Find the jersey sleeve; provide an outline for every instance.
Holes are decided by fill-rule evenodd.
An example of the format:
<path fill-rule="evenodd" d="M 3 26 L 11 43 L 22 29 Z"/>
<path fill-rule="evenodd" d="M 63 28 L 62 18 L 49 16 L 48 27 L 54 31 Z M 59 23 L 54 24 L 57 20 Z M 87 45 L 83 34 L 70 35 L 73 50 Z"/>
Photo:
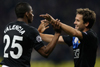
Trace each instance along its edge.
<path fill-rule="evenodd" d="M 92 37 L 91 33 L 89 32 L 82 32 L 83 37 L 84 38 L 80 40 L 84 41 L 83 40 L 86 42 L 89 41 Z"/>
<path fill-rule="evenodd" d="M 29 37 L 31 41 L 31 44 L 35 50 L 37 50 L 41 48 L 43 45 L 44 47 L 44 44 L 40 35 L 38 31 L 36 30 L 38 29 L 34 29 L 30 32 Z"/>
<path fill-rule="evenodd" d="M 64 35 L 62 36 L 65 43 L 69 45 L 67 46 L 72 46 L 72 37 L 68 35 Z"/>
<path fill-rule="evenodd" d="M 88 44 L 87 45 L 93 46 L 92 45 L 88 43 L 92 43 L 93 45 L 94 41 L 97 41 L 97 37 L 93 32 L 89 31 L 86 32 L 82 32 L 83 38 L 84 39 L 79 39 L 83 42 Z"/>

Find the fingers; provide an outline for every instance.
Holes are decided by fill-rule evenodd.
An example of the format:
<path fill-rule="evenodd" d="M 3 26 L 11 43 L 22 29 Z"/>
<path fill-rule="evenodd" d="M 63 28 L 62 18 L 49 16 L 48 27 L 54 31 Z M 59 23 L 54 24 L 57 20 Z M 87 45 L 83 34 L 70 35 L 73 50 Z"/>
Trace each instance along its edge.
<path fill-rule="evenodd" d="M 41 23 L 45 29 L 49 28 L 48 24 L 49 26 L 49 20 L 48 22 L 45 18 L 44 20 L 41 20 Z"/>
<path fill-rule="evenodd" d="M 60 26 L 60 22 L 59 24 L 60 20 L 56 19 L 56 22 L 54 24 L 56 28 L 59 28 Z"/>
<path fill-rule="evenodd" d="M 45 14 L 43 15 L 44 14 L 38 16 L 45 18 L 46 18 Z"/>
<path fill-rule="evenodd" d="M 45 19 L 40 21 L 43 23 L 47 22 L 46 21 Z"/>
<path fill-rule="evenodd" d="M 40 21 L 42 22 L 41 23 L 45 25 L 43 26 L 48 26 L 49 25 L 49 21 L 48 21 L 45 19 Z"/>
<path fill-rule="evenodd" d="M 47 14 L 42 14 L 38 16 L 45 18 L 48 18 L 50 15 L 46 13 Z"/>
<path fill-rule="evenodd" d="M 48 22 L 45 18 L 44 20 L 41 20 L 41 24 L 39 25 L 38 30 L 39 32 L 43 32 L 48 28 L 49 28 L 48 24 L 49 26 L 49 20 Z"/>
<path fill-rule="evenodd" d="M 44 25 L 45 27 L 49 25 L 49 23 L 44 23 Z"/>
<path fill-rule="evenodd" d="M 56 29 L 60 29 L 60 25 L 58 21 L 56 21 L 55 25 Z"/>
<path fill-rule="evenodd" d="M 50 21 L 54 18 L 52 16 L 47 13 L 45 14 L 43 14 L 39 15 L 39 16 L 44 18 L 49 21 Z"/>
<path fill-rule="evenodd" d="M 60 24 L 60 20 L 56 19 L 55 19 L 50 15 L 47 13 L 46 14 L 42 14 L 38 16 L 45 18 L 47 20 L 41 20 L 41 23 L 43 23 L 45 28 L 44 29 L 50 28 L 49 27 L 49 25 L 48 27 L 49 23 L 54 27 L 52 28 L 56 29 L 54 30 L 60 32 L 61 28 Z"/>
<path fill-rule="evenodd" d="M 60 20 L 56 19 L 55 23 L 52 23 L 53 29 L 54 27 L 55 32 L 61 33 L 61 31 Z"/>
<path fill-rule="evenodd" d="M 48 29 L 50 27 L 48 26 L 44 29 Z"/>

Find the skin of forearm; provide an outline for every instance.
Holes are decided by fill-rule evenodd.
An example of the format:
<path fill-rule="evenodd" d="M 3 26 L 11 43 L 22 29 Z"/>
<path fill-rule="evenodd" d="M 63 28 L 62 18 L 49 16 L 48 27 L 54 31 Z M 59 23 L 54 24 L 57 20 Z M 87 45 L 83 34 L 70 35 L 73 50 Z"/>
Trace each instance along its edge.
<path fill-rule="evenodd" d="M 46 47 L 46 49 L 45 53 L 48 55 L 52 52 L 55 47 L 57 42 L 60 35 L 58 32 L 57 34 L 55 34 L 52 40 Z"/>
<path fill-rule="evenodd" d="M 75 29 L 72 27 L 60 22 L 61 27 L 64 32 L 71 36 L 76 36 L 77 32 L 76 29 Z"/>
<path fill-rule="evenodd" d="M 71 36 L 76 36 L 77 32 L 77 30 L 72 27 L 60 22 L 61 27 L 64 32 Z M 52 17 L 50 18 L 53 20 L 50 20 L 54 23 L 57 21 Z"/>
<path fill-rule="evenodd" d="M 39 33 L 41 34 L 40 35 L 43 41 L 47 42 L 51 42 L 53 37 L 54 37 L 54 35 L 48 34 Z"/>

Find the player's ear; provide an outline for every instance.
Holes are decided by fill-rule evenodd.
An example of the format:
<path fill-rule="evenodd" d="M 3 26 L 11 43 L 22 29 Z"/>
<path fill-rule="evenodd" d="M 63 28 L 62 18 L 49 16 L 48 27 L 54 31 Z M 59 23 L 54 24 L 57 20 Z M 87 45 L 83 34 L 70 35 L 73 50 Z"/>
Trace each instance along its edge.
<path fill-rule="evenodd" d="M 26 12 L 25 15 L 28 16 L 28 12 Z"/>
<path fill-rule="evenodd" d="M 86 22 L 85 24 L 86 28 L 89 24 L 89 22 Z"/>

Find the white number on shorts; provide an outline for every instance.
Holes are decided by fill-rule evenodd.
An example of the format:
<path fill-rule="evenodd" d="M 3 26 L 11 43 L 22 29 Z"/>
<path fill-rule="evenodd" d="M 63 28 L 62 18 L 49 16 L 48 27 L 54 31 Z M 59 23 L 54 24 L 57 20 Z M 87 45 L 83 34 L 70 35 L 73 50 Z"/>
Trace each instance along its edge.
<path fill-rule="evenodd" d="M 18 50 L 17 54 L 14 54 L 14 51 L 10 51 L 10 55 L 12 58 L 17 59 L 21 57 L 23 51 L 22 46 L 18 43 L 15 42 L 18 41 L 22 41 L 23 39 L 23 37 L 15 35 L 14 34 L 13 40 L 12 38 L 11 48 L 15 48 L 15 46 Z M 4 44 L 6 39 L 6 44 L 4 50 L 4 57 L 7 58 L 9 57 L 8 53 L 6 51 L 10 45 L 10 41 L 11 43 L 9 35 L 5 35 L 4 38 L 3 43 L 4 41 Z"/>

